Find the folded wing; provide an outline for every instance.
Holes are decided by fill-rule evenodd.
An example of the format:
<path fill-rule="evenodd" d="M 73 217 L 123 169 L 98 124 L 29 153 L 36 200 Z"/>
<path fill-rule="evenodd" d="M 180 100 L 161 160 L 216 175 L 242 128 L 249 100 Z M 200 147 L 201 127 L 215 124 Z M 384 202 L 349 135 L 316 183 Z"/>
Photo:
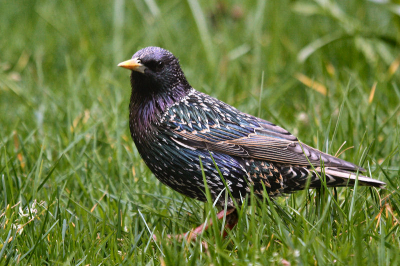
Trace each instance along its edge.
<path fill-rule="evenodd" d="M 162 123 L 169 129 L 165 132 L 173 132 L 175 141 L 193 149 L 200 148 L 240 157 L 257 159 L 291 165 L 306 166 L 312 165 L 318 167 L 323 165 L 326 167 L 336 167 L 340 169 L 352 171 L 365 171 L 363 168 L 320 151 L 298 141 L 298 139 L 289 132 L 281 127 L 269 122 L 241 112 L 234 108 L 218 100 L 205 95 L 205 94 L 198 93 L 188 98 L 177 106 L 173 106 L 163 118 Z"/>

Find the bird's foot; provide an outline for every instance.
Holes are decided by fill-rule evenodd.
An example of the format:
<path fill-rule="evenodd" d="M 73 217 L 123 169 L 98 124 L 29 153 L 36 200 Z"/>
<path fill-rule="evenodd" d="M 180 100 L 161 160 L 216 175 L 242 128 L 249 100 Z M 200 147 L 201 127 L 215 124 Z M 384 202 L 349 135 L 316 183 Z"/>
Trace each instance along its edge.
<path fill-rule="evenodd" d="M 188 242 L 195 241 L 198 235 L 199 235 L 204 231 L 208 229 L 213 223 L 211 220 L 210 222 L 201 224 L 201 225 L 196 228 L 195 229 L 183 234 L 175 235 L 170 235 L 166 236 L 170 239 L 174 238 L 179 241 L 185 240 Z M 225 230 L 223 234 L 223 238 L 227 236 L 227 232 L 226 229 L 232 230 L 237 223 L 238 222 L 238 218 L 237 214 L 236 209 L 232 208 L 228 208 L 230 209 L 220 211 L 217 215 L 217 219 L 220 220 L 226 216 L 226 221 Z M 156 241 L 157 239 L 155 235 L 153 235 L 153 240 Z M 207 243 L 203 243 L 203 247 L 204 245 L 206 248 Z"/>

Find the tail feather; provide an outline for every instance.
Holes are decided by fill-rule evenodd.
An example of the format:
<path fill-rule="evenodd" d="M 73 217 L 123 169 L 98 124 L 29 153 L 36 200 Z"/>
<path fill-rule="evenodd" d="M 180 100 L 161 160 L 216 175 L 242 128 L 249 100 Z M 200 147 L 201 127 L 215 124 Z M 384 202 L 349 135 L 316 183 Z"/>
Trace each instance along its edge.
<path fill-rule="evenodd" d="M 346 186 L 347 182 L 350 185 L 354 185 L 356 180 L 358 179 L 360 185 L 365 186 L 369 186 L 383 188 L 386 184 L 386 183 L 363 175 L 360 173 L 356 173 L 343 170 L 340 169 L 330 168 L 329 167 L 322 170 L 325 172 L 325 175 L 330 177 L 336 180 L 343 180 Z M 318 167 L 316 170 L 317 172 L 321 173 L 322 169 Z M 327 179 L 327 183 L 328 185 L 328 181 Z"/>
<path fill-rule="evenodd" d="M 319 167 L 316 167 L 315 170 L 309 168 L 298 166 L 292 166 L 288 167 L 282 167 L 281 171 L 284 181 L 285 186 L 284 193 L 290 193 L 296 191 L 301 190 L 305 188 L 309 179 L 311 178 L 309 188 L 320 188 L 322 185 L 322 181 L 319 176 L 325 176 L 326 180 L 326 185 L 329 187 L 341 187 L 354 186 L 358 178 L 359 185 L 364 186 L 368 186 L 382 188 L 387 184 L 383 182 L 366 176 L 365 176 L 360 173 L 356 173 L 336 168 L 330 167 L 323 168 Z"/>

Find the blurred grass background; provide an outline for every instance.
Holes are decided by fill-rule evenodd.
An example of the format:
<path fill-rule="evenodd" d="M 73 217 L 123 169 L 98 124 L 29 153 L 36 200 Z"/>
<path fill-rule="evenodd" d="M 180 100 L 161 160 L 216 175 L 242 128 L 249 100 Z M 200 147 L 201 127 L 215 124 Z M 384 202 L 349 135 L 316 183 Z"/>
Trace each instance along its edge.
<path fill-rule="evenodd" d="M 65 265 L 137 265 L 269 265 L 343 264 L 348 265 L 400 265 L 400 196 L 399 192 L 400 160 L 399 150 L 400 136 L 400 69 L 400 1 L 323 0 L 283 1 L 176 1 L 137 0 L 93 1 L 17 1 L 0 2 L 0 224 L 0 264 Z M 242 206 L 239 225 L 223 240 L 220 235 L 221 222 L 200 238 L 209 245 L 181 243 L 167 239 L 165 235 L 186 232 L 205 220 L 215 218 L 212 206 L 186 198 L 160 184 L 143 163 L 131 140 L 128 127 L 129 72 L 116 67 L 117 63 L 130 58 L 136 50 L 151 45 L 166 48 L 177 56 L 191 85 L 244 111 L 281 125 L 299 137 L 301 141 L 333 154 L 344 152 L 340 157 L 364 166 L 372 177 L 388 182 L 386 190 L 365 188 L 305 191 L 256 206 Z M 151 234 L 156 233 L 159 241 L 152 241 Z"/>

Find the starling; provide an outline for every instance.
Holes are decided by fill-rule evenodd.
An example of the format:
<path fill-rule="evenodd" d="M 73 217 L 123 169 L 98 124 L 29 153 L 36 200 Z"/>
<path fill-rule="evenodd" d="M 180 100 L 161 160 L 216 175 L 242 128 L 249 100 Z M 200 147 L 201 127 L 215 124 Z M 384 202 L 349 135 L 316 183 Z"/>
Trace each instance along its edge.
<path fill-rule="evenodd" d="M 132 70 L 130 78 L 132 90 L 129 107 L 129 125 L 132 138 L 141 156 L 154 175 L 164 184 L 184 195 L 202 201 L 206 201 L 203 170 L 212 199 L 221 207 L 225 206 L 226 198 L 228 209 L 224 214 L 232 216 L 231 222 L 227 219 L 230 229 L 234 226 L 237 220 L 234 200 L 239 204 L 253 190 L 255 195 L 262 198 L 266 191 L 271 198 L 307 188 L 320 188 L 322 184 L 321 177 L 325 177 L 327 187 L 336 187 L 353 186 L 358 178 L 359 185 L 377 187 L 383 187 L 385 183 L 360 174 L 364 169 L 354 164 L 324 153 L 301 142 L 288 131 L 270 122 L 242 112 L 231 106 L 191 87 L 180 67 L 178 59 L 167 50 L 157 47 L 147 47 L 136 52 L 130 60 L 122 62 L 118 66 Z M 200 232 L 207 224 L 196 228 L 195 233 Z M 218 214 L 218 218 L 223 218 L 222 212 Z M 224 196 L 228 188 L 229 196 Z"/>

